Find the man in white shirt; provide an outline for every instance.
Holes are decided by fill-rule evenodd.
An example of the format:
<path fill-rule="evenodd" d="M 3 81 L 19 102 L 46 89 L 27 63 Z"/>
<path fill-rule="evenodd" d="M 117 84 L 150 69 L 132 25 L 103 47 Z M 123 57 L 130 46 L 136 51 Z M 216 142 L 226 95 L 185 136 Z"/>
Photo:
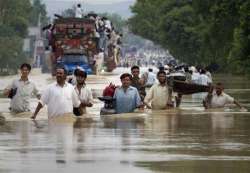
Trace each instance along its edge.
<path fill-rule="evenodd" d="M 56 83 L 51 84 L 44 92 L 40 100 L 32 117 L 30 118 L 35 119 L 41 108 L 45 105 L 47 105 L 48 109 L 48 114 L 49 118 L 56 116 L 64 115 L 66 114 L 73 113 L 73 106 L 78 107 L 83 106 L 80 101 L 72 85 L 66 82 L 65 83 L 67 74 L 66 70 L 62 67 L 58 67 L 56 70 Z"/>
<path fill-rule="evenodd" d="M 75 87 L 75 90 L 78 96 L 78 97 L 82 104 L 82 107 L 74 107 L 74 109 L 73 111 L 76 116 L 79 116 L 85 113 L 86 113 L 86 107 L 92 107 L 93 105 L 93 98 L 92 93 L 90 89 L 86 87 L 86 85 L 85 81 L 87 77 L 87 73 L 81 68 L 79 68 L 75 70 L 75 74 L 74 74 L 76 78 L 77 83 Z"/>
<path fill-rule="evenodd" d="M 172 101 L 172 91 L 167 85 L 166 80 L 167 82 L 166 76 L 166 72 L 164 71 L 160 71 L 157 73 L 157 77 L 159 81 L 159 83 L 155 84 L 151 87 L 144 100 L 145 105 L 150 109 L 157 109 L 155 110 L 166 109 L 171 108 L 173 106 Z"/>
<path fill-rule="evenodd" d="M 104 50 L 102 49 L 100 49 L 100 52 L 96 55 L 95 56 L 96 62 L 95 66 L 96 64 L 96 75 L 99 75 L 101 73 L 103 64 L 104 62 Z"/>
<path fill-rule="evenodd" d="M 190 68 L 191 72 L 192 70 L 191 82 L 197 84 L 199 84 L 199 81 L 200 73 L 196 71 L 198 70 L 193 66 L 191 67 Z"/>
<path fill-rule="evenodd" d="M 150 68 L 149 67 L 148 72 L 144 73 L 143 76 L 145 79 L 144 79 L 146 82 L 145 86 L 148 87 L 152 87 L 156 80 L 156 76 L 153 72 L 153 70 L 154 69 Z"/>
<path fill-rule="evenodd" d="M 81 7 L 81 4 L 77 4 L 77 6 L 75 10 L 75 17 L 78 18 L 82 18 L 83 15 L 83 11 Z"/>
<path fill-rule="evenodd" d="M 206 85 L 207 86 L 211 84 L 212 84 L 212 82 L 210 78 L 206 75 L 206 70 L 205 69 L 201 69 L 200 76 L 199 74 L 198 84 L 202 85 Z"/>
<path fill-rule="evenodd" d="M 30 64 L 25 63 L 20 66 L 21 75 L 20 79 L 17 79 L 13 80 L 12 84 L 7 87 L 4 91 L 4 95 L 9 96 L 7 97 L 11 98 L 10 106 L 10 110 L 15 113 L 28 112 L 30 111 L 30 99 L 32 96 L 36 96 L 39 100 L 40 96 L 40 94 L 36 86 L 28 77 L 31 70 L 31 68 Z"/>
<path fill-rule="evenodd" d="M 213 108 L 223 108 L 228 104 L 233 104 L 237 105 L 240 109 L 245 110 L 234 98 L 225 93 L 224 92 L 224 87 L 222 83 L 217 83 L 215 87 L 215 92 L 213 92 L 213 88 L 212 87 L 207 96 L 203 102 L 203 104 L 206 109 Z"/>

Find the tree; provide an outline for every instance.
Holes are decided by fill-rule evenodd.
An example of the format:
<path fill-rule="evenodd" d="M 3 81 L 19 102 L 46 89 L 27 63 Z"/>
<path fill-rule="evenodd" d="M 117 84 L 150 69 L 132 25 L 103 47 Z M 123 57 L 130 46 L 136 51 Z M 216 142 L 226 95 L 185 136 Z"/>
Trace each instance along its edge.
<path fill-rule="evenodd" d="M 132 8 L 133 16 L 129 21 L 130 29 L 135 33 L 167 48 L 173 56 L 185 62 L 195 65 L 201 64 L 205 66 L 214 63 L 220 64 L 220 65 L 224 71 L 228 69 L 235 71 L 242 72 L 246 69 L 249 69 L 249 25 L 249 1 L 237 0 L 226 1 L 210 0 L 166 0 L 162 1 L 158 0 L 154 1 L 146 0 L 138 0 Z"/>
<path fill-rule="evenodd" d="M 41 2 L 41 0 L 34 0 L 33 3 L 31 12 L 29 17 L 29 21 L 30 25 L 35 26 L 37 26 L 39 18 L 40 18 L 40 21 L 42 25 L 46 25 L 48 23 L 49 19 L 47 16 L 46 5 Z"/>
<path fill-rule="evenodd" d="M 28 32 L 28 26 L 31 24 L 37 24 L 38 18 L 39 18 L 37 14 L 41 14 L 40 16 L 43 20 L 43 16 L 46 15 L 45 6 L 41 4 L 39 0 L 34 0 L 34 5 L 33 7 L 29 0 L 9 0 L 5 1 L 0 1 L 0 74 L 16 73 L 19 65 L 24 62 L 27 62 L 27 58 L 24 53 L 22 49 L 23 49 L 23 39 L 27 36 Z"/>
<path fill-rule="evenodd" d="M 236 70 L 236 72 L 249 74 L 250 70 L 250 23 L 249 25 L 250 17 L 250 2 L 246 1 L 240 5 L 239 12 L 240 16 L 239 20 L 240 22 L 239 26 L 235 29 L 234 34 L 234 38 L 233 47 L 230 53 L 228 60 L 231 63 L 230 68 L 232 68 Z"/>

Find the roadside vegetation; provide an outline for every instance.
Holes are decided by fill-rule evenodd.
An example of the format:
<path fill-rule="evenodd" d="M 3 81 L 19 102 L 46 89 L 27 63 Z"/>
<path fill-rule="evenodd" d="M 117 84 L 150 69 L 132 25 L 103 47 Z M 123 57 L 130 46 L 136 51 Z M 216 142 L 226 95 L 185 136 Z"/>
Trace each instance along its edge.
<path fill-rule="evenodd" d="M 130 28 L 134 34 L 139 35 L 147 39 L 151 40 L 155 43 L 160 45 L 169 50 L 174 57 L 182 61 L 192 65 L 200 65 L 207 66 L 213 64 L 219 65 L 221 71 L 242 74 L 250 72 L 250 1 L 238 0 L 225 1 L 209 0 L 153 0 L 137 0 L 134 6 L 131 8 L 134 15 L 129 21 Z"/>
<path fill-rule="evenodd" d="M 40 0 L 34 0 L 33 4 L 31 4 L 30 0 L 2 0 L 0 3 L 0 75 L 14 74 L 17 73 L 18 68 L 21 63 L 30 61 L 31 57 L 27 57 L 27 56 L 23 51 L 23 41 L 28 35 L 28 26 L 36 26 L 38 22 L 40 16 L 41 23 L 45 23 L 48 19 L 46 16 L 46 5 L 42 4 Z"/>

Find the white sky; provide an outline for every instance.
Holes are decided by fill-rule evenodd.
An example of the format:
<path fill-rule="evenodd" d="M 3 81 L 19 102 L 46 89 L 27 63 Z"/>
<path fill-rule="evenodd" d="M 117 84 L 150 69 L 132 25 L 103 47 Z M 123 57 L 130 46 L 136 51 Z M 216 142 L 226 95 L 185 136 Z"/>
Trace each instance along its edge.
<path fill-rule="evenodd" d="M 127 1 L 125 2 L 129 1 L 134 2 L 137 0 L 52 0 L 50 1 L 59 2 L 66 2 L 64 1 L 69 2 L 74 2 L 78 3 L 77 2 L 81 3 L 96 4 L 109 4 L 117 2 L 122 2 Z M 49 0 L 45 0 L 47 1 Z"/>

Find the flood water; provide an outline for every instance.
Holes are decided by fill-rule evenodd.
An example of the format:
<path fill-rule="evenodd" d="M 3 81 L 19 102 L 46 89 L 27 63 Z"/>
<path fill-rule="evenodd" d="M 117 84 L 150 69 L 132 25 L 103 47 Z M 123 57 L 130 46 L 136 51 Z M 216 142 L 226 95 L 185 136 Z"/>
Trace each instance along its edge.
<path fill-rule="evenodd" d="M 52 121 L 47 120 L 46 108 L 40 112 L 36 121 L 29 120 L 30 114 L 11 115 L 8 111 L 9 99 L 0 98 L 0 112 L 6 119 L 6 123 L 0 123 L 0 172 L 8 173 L 21 172 L 25 173 L 44 172 L 58 173 L 71 172 L 86 172 L 103 173 L 107 172 L 114 173 L 120 172 L 141 173 L 161 173 L 165 172 L 170 173 L 212 173 L 216 172 L 221 173 L 250 173 L 250 112 L 240 112 L 236 107 L 228 107 L 223 110 L 204 111 L 199 97 L 185 96 L 179 109 L 164 111 L 153 111 L 149 110 L 125 115 L 100 117 L 99 112 L 102 104 L 95 98 L 95 106 L 89 110 L 85 118 L 79 118 L 75 121 L 69 118 Z M 236 98 L 250 111 L 250 81 L 246 78 L 224 75 L 215 76 L 215 81 L 222 81 L 226 86 L 226 92 Z M 87 83 L 96 96 L 100 94 L 102 88 L 110 82 L 119 81 L 119 69 L 117 73 L 98 77 L 90 76 Z M 31 76 L 38 84 L 41 90 L 52 81 L 50 76 L 36 73 Z M 13 77 L 1 78 L 1 87 L 5 86 Z M 37 100 L 32 98 L 32 110 L 36 107 Z"/>

